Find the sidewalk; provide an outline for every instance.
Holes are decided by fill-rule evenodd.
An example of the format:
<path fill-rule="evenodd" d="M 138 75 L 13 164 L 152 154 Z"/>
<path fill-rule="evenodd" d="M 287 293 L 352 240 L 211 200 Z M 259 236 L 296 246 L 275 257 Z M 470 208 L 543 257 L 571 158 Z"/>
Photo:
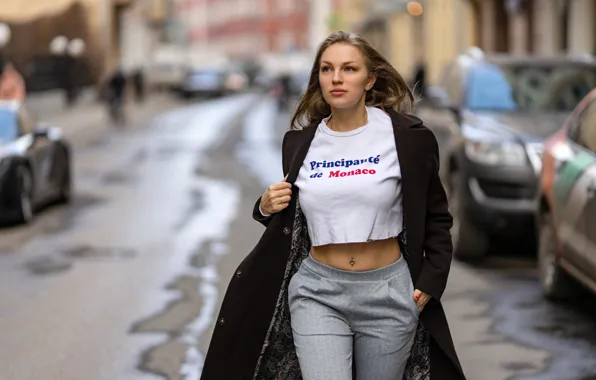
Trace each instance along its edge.
<path fill-rule="evenodd" d="M 36 94 L 26 101 L 27 107 L 37 120 L 61 128 L 66 138 L 77 148 L 83 147 L 92 143 L 110 131 L 117 130 L 129 130 L 138 127 L 160 113 L 189 104 L 168 93 L 150 93 L 142 103 L 137 103 L 132 99 L 127 99 L 125 110 L 127 121 L 126 126 L 118 126 L 112 125 L 109 119 L 105 103 L 98 102 L 91 91 L 83 94 L 79 101 L 71 108 L 66 108 L 59 92 L 49 92 L 45 94 Z"/>

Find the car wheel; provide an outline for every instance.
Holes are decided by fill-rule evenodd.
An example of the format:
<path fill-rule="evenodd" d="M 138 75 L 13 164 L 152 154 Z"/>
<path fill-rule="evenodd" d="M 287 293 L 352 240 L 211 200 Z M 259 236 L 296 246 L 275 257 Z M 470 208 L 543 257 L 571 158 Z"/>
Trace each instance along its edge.
<path fill-rule="evenodd" d="M 450 176 L 449 191 L 449 208 L 454 220 L 451 232 L 453 247 L 453 256 L 459 259 L 464 259 L 479 258 L 485 256 L 489 247 L 489 237 L 487 233 L 481 230 L 470 221 L 464 213 L 461 201 L 462 197 L 459 188 L 461 183 L 460 174 L 456 172 L 452 172 Z"/>
<path fill-rule="evenodd" d="M 30 222 L 33 218 L 34 213 L 32 196 L 33 194 L 33 182 L 30 170 L 23 166 L 19 166 L 17 170 L 17 175 L 19 187 L 19 206 L 17 216 L 17 222 L 26 224 Z"/>
<path fill-rule="evenodd" d="M 67 154 L 63 152 L 63 156 L 60 159 L 64 166 L 62 170 L 62 176 L 60 182 L 60 191 L 58 197 L 58 202 L 61 203 L 66 204 L 70 202 L 72 194 L 72 186 L 71 171 L 70 162 Z"/>
<path fill-rule="evenodd" d="M 550 213 L 546 213 L 540 217 L 539 235 L 538 264 L 540 279 L 543 292 L 546 298 L 553 300 L 560 300 L 572 297 L 576 292 L 576 285 L 574 281 L 564 270 L 559 264 L 556 247 L 557 247 L 552 222 L 552 217 Z"/>

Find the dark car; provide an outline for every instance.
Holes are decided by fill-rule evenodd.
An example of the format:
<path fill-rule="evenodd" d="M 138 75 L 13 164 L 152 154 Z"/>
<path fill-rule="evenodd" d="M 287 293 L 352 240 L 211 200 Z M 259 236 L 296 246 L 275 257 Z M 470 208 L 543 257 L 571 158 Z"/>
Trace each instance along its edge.
<path fill-rule="evenodd" d="M 543 164 L 538 195 L 537 220 L 539 235 L 539 272 L 544 295 L 551 299 L 563 299 L 577 295 L 577 282 L 583 283 L 596 294 L 596 89 L 581 102 L 560 131 L 547 140 L 543 157 Z"/>
<path fill-rule="evenodd" d="M 3 222 L 18 223 L 26 223 L 32 220 L 36 209 L 53 201 L 68 202 L 71 195 L 71 182 L 70 149 L 66 141 L 62 138 L 60 129 L 33 122 L 21 104 L 14 102 L 0 102 L 0 218 Z"/>
<path fill-rule="evenodd" d="M 459 57 L 446 69 L 439 86 L 429 87 L 427 94 L 431 106 L 418 111 L 430 128 L 434 130 L 441 144 L 442 175 L 448 189 L 451 209 L 455 217 L 453 229 L 454 255 L 460 258 L 485 255 L 492 237 L 512 239 L 517 242 L 535 243 L 535 199 L 545 138 L 557 131 L 567 116 L 579 102 L 596 84 L 596 63 L 591 59 L 567 57 L 551 58 L 523 58 L 488 56 L 474 51 Z"/>

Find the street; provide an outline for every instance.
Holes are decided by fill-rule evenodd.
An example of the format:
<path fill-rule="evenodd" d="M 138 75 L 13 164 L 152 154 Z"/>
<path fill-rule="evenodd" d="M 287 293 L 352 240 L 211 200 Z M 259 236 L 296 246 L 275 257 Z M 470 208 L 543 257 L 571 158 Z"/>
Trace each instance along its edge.
<path fill-rule="evenodd" d="M 237 265 L 257 242 L 265 228 L 250 218 L 254 202 L 269 184 L 282 180 L 280 141 L 289 123 L 288 113 L 278 113 L 274 100 L 250 93 L 192 104 L 181 104 L 133 128 L 116 129 L 104 128 L 100 139 L 74 141 L 75 195 L 70 206 L 54 206 L 40 212 L 31 225 L 1 228 L 0 232 L 0 380 L 104 380 L 198 380 L 221 299 Z M 543 300 L 532 252 L 522 254 L 504 244 L 482 263 L 453 262 L 448 287 L 442 299 L 460 359 L 469 380 L 596 380 L 596 297 L 588 294 L 569 304 L 555 304 Z"/>

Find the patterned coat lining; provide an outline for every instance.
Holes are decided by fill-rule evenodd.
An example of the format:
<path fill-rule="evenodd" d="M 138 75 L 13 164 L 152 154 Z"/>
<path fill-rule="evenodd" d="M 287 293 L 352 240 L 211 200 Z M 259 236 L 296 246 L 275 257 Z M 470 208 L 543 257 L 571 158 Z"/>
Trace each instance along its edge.
<path fill-rule="evenodd" d="M 274 312 L 253 376 L 253 380 L 302 380 L 299 364 L 294 345 L 290 320 L 290 314 L 287 294 L 289 281 L 297 271 L 303 261 L 309 254 L 311 243 L 306 226 L 306 220 L 297 200 L 290 252 L 283 281 L 278 296 Z M 430 380 L 430 356 L 428 334 L 420 322 L 419 323 L 408 363 L 402 380 Z M 399 244 L 405 259 L 408 260 L 406 236 L 405 231 L 398 238 Z"/>

